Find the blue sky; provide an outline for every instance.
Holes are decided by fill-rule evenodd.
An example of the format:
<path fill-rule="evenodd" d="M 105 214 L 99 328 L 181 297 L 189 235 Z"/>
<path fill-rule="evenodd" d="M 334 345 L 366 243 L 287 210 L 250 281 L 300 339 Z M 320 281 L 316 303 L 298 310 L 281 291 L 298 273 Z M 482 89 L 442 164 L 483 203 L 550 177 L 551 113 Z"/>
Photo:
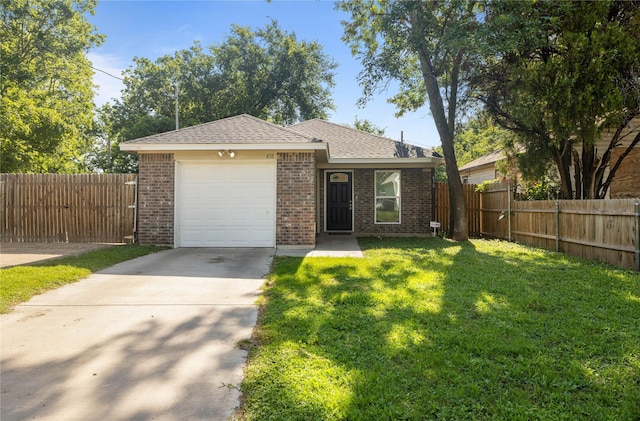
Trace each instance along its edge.
<path fill-rule="evenodd" d="M 395 107 L 385 101 L 396 92 L 391 90 L 378 96 L 364 108 L 358 108 L 356 104 L 362 91 L 356 80 L 361 67 L 341 38 L 343 31 L 340 21 L 348 18 L 347 14 L 335 10 L 333 1 L 274 1 L 270 3 L 258 1 L 118 1 L 103 0 L 98 2 L 95 15 L 89 17 L 89 21 L 97 27 L 99 33 L 106 35 L 106 40 L 101 46 L 90 51 L 89 58 L 95 67 L 120 77 L 121 72 L 132 65 L 134 56 L 145 57 L 152 60 L 178 50 L 188 48 L 197 40 L 204 46 L 221 43 L 229 34 L 232 23 L 259 29 L 275 19 L 284 30 L 296 33 L 299 40 L 316 41 L 322 45 L 325 53 L 333 58 L 338 64 L 332 96 L 337 110 L 331 112 L 330 121 L 341 124 L 353 124 L 355 117 L 368 120 L 385 129 L 385 136 L 399 140 L 402 131 L 407 142 L 422 146 L 432 147 L 440 144 L 434 124 L 427 107 L 398 119 L 394 117 Z M 97 71 L 93 79 L 99 87 L 95 101 L 100 106 L 113 97 L 120 97 L 121 82 Z"/>

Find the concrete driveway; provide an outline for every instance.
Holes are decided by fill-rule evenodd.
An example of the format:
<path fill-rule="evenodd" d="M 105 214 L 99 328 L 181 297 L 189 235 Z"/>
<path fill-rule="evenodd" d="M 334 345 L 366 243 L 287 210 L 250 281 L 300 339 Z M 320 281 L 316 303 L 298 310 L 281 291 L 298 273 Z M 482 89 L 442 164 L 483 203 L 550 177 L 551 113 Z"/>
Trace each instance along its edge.
<path fill-rule="evenodd" d="M 238 341 L 249 338 L 257 318 L 256 300 L 273 256 L 272 249 L 175 249 L 161 252 L 122 263 L 95 274 L 84 280 L 35 297 L 9 314 L 0 316 L 1 332 L 1 420 L 6 421 L 32 419 L 62 420 L 226 420 L 238 405 L 246 352 L 236 347 Z"/>

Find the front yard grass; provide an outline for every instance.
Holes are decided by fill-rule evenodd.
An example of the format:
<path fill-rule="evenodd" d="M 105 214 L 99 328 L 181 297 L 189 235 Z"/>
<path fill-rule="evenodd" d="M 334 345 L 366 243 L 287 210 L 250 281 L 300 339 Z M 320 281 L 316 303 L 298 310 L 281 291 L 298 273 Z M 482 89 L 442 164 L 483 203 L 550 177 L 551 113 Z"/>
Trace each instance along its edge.
<path fill-rule="evenodd" d="M 268 283 L 243 382 L 244 403 L 239 417 L 248 420 L 425 420 L 433 419 L 504 420 L 638 420 L 640 416 L 640 274 L 558 254 L 505 242 L 477 240 L 462 244 L 440 239 L 361 239 L 366 258 L 277 258 Z"/>
<path fill-rule="evenodd" d="M 28 300 L 33 296 L 54 288 L 83 279 L 92 273 L 118 263 L 158 251 L 164 248 L 153 246 L 128 245 L 103 248 L 76 256 L 68 256 L 30 265 L 17 266 L 4 269 L 0 269 L 0 313 L 8 313 L 15 305 Z"/>

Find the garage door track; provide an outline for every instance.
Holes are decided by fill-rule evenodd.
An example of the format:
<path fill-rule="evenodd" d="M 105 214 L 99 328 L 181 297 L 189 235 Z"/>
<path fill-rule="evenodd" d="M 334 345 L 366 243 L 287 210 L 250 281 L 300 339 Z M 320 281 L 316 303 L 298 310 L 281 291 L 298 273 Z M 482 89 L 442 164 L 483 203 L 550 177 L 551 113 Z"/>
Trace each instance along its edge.
<path fill-rule="evenodd" d="M 273 256 L 273 249 L 173 249 L 128 261 L 92 275 L 85 280 L 35 297 L 9 314 L 1 316 L 1 420 L 43 419 L 57 420 L 225 420 L 239 403 L 239 389 L 247 353 L 236 346 L 238 342 L 249 337 L 257 319 L 256 301 Z"/>

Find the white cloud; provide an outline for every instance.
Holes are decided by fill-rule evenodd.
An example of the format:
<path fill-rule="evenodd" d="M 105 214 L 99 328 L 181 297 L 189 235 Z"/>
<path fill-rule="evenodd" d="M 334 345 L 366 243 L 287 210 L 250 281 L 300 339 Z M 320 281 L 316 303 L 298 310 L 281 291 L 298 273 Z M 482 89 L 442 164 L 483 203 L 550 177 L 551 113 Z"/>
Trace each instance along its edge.
<path fill-rule="evenodd" d="M 109 101 L 113 102 L 113 98 L 120 98 L 122 90 L 124 86 L 122 81 L 106 74 L 104 72 L 108 73 L 119 78 L 123 77 L 122 72 L 127 66 L 124 60 L 116 56 L 108 54 L 102 54 L 95 52 L 88 52 L 88 58 L 95 69 L 99 69 L 102 71 L 94 70 L 93 81 L 94 85 L 98 85 L 94 89 L 95 94 L 94 101 L 98 108 Z"/>

